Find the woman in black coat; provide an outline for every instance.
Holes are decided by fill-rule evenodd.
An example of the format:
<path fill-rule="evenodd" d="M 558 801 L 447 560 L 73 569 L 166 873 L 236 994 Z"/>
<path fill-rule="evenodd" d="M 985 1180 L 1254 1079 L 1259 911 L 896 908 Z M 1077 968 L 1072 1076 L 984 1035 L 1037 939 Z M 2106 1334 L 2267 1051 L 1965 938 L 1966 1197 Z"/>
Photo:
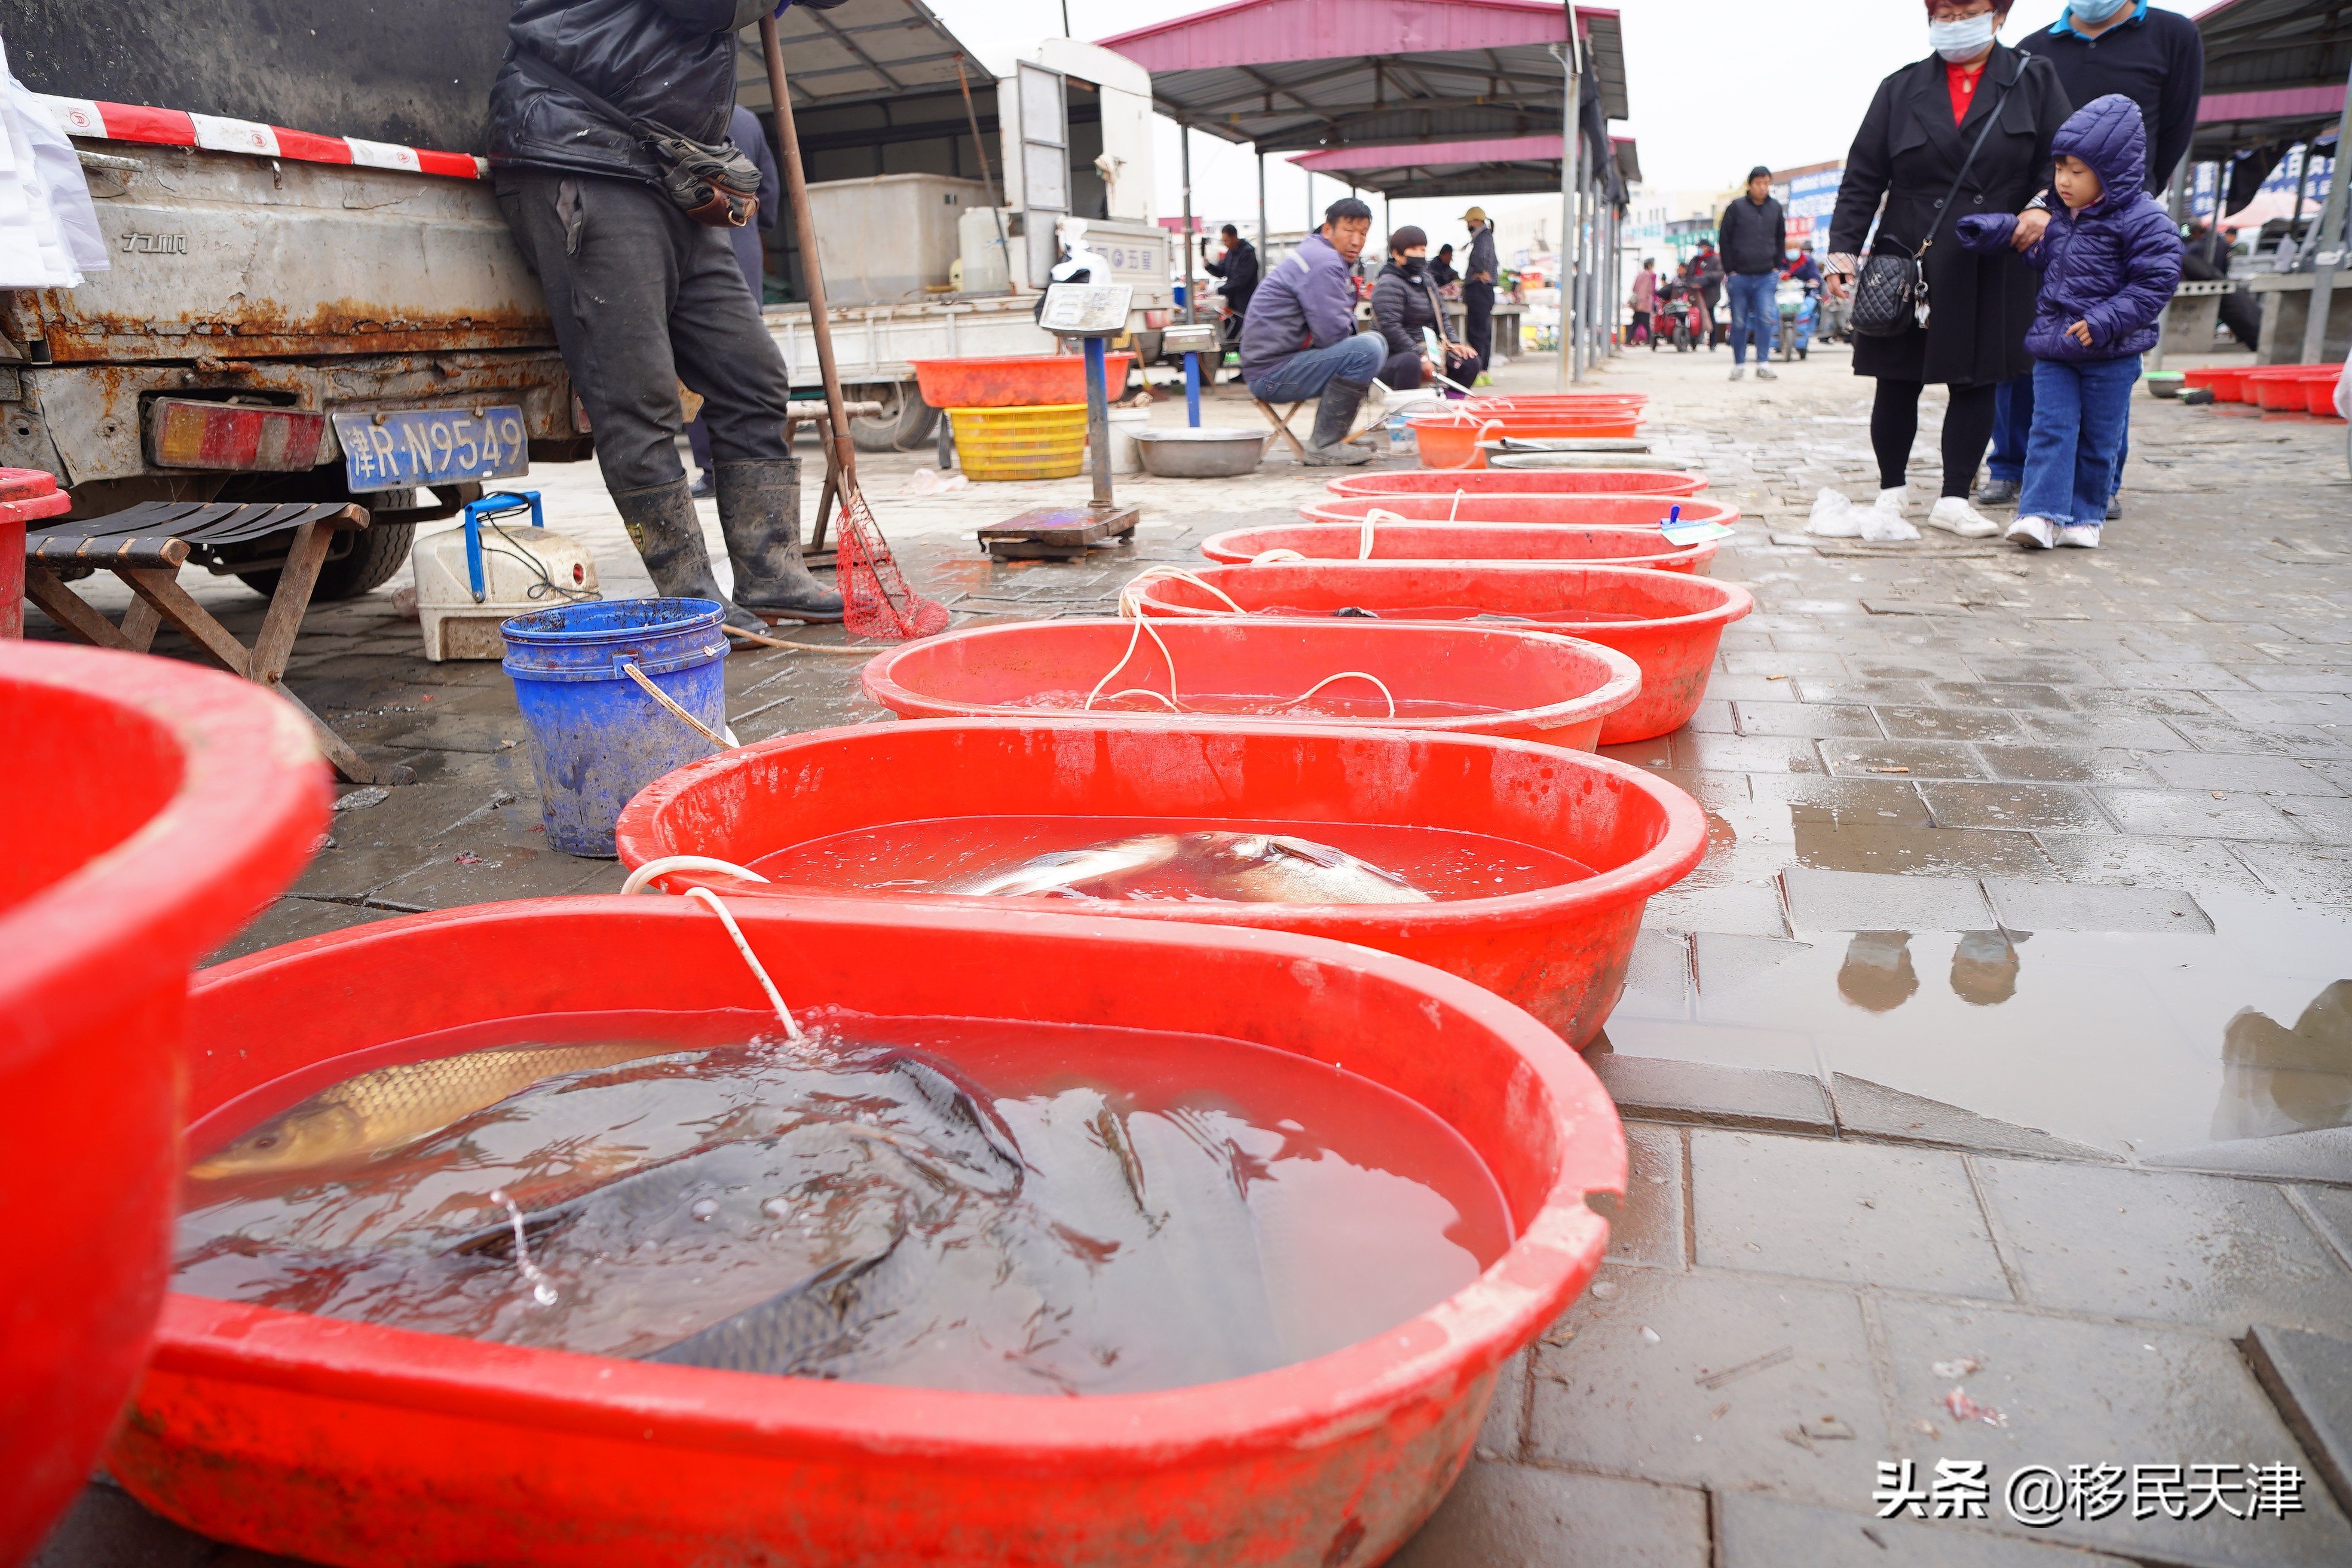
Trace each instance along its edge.
<path fill-rule="evenodd" d="M 1390 258 L 1376 279 L 1370 300 L 1374 324 L 1387 341 L 1391 354 L 1377 377 L 1392 391 L 1416 389 L 1434 366 L 1425 354 L 1424 328 L 1444 337 L 1434 282 L 1428 273 L 1426 235 L 1419 226 L 1407 226 L 1393 232 L 1389 239 Z M 1446 376 L 1460 384 L 1472 385 L 1483 366 L 1473 353 L 1448 342 Z"/>
<path fill-rule="evenodd" d="M 2049 181 L 2053 137 L 2072 109 L 2049 61 L 1999 45 L 1992 39 L 2010 0 L 1927 0 L 1934 54 L 1884 79 L 1849 153 L 1832 223 L 1828 270 L 1835 289 L 1850 285 L 1865 242 L 1915 252 L 1927 244 L 1924 265 L 1930 310 L 1925 329 L 1910 323 L 1891 337 L 1855 336 L 1854 373 L 1878 379 L 1870 430 L 1880 473 L 1879 506 L 1900 512 L 1922 386 L 1932 382 L 1949 388 L 1943 429 L 1941 495 L 1927 521 L 1967 537 L 1990 536 L 1999 526 L 1975 511 L 1967 499 L 1992 432 L 1996 386 L 2031 370 L 2022 340 L 2034 310 L 2040 277 L 2012 252 L 1979 257 L 1960 247 L 1953 228 L 1962 215 L 2019 212 Z"/>

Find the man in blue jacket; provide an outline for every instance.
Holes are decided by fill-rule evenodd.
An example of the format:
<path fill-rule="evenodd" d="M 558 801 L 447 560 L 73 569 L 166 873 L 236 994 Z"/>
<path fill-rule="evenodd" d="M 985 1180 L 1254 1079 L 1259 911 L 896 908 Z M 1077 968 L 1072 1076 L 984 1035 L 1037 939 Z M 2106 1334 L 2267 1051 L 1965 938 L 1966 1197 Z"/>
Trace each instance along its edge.
<path fill-rule="evenodd" d="M 2150 148 L 2142 183 L 2151 195 L 2166 189 L 2190 145 L 2201 98 L 2204 63 L 2201 35 L 2191 19 L 2176 12 L 2152 9 L 2147 0 L 2071 0 L 2053 26 L 2021 37 L 2018 50 L 2050 59 L 2071 104 L 2083 105 L 2109 93 L 2129 97 L 2138 108 Z M 1980 505 L 2006 505 L 2018 500 L 2033 414 L 2033 380 L 2026 375 L 2000 384 L 1997 395 L 1995 432 L 1986 480 L 1975 498 Z M 2037 242 L 2051 214 L 2039 203 L 2020 216 L 2014 244 L 2021 250 Z M 2116 460 L 2118 487 L 2127 452 L 2127 437 Z"/>
<path fill-rule="evenodd" d="M 517 0 L 509 21 L 509 51 L 489 93 L 488 146 L 499 209 L 541 281 L 573 389 L 589 416 L 603 477 L 659 595 L 706 598 L 724 605 L 728 624 L 749 630 L 772 620 L 839 621 L 843 601 L 812 576 L 799 552 L 799 468 L 784 442 L 788 373 L 762 322 L 729 236 L 756 217 L 759 182 L 732 200 L 712 181 L 702 187 L 712 198 L 690 213 L 670 192 L 672 137 L 703 145 L 694 165 L 740 153 L 730 144 L 738 32 L 777 7 L 774 0 Z M 719 592 L 676 443 L 681 426 L 679 382 L 703 395 L 721 528 L 735 574 L 732 601 Z M 800 0 L 827 9 L 843 0 Z"/>
<path fill-rule="evenodd" d="M 1311 466 L 1353 466 L 1371 460 L 1370 450 L 1346 443 L 1356 414 L 1390 351 L 1381 331 L 1356 328 L 1354 267 L 1369 235 L 1373 214 L 1365 203 L 1347 197 L 1328 206 L 1323 225 L 1260 280 L 1244 321 L 1240 347 L 1241 374 L 1255 397 L 1270 405 L 1319 399 L 1305 461 Z"/>

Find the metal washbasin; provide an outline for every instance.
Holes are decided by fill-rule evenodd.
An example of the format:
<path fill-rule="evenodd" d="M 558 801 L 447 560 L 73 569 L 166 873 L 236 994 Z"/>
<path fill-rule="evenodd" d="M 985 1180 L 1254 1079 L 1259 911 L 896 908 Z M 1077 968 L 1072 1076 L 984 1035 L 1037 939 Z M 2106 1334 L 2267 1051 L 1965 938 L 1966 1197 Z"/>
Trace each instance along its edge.
<path fill-rule="evenodd" d="M 1265 436 L 1260 431 L 1223 428 L 1188 428 L 1141 432 L 1135 436 L 1146 469 L 1155 477 L 1196 478 L 1227 478 L 1245 475 L 1256 469 L 1263 456 Z"/>

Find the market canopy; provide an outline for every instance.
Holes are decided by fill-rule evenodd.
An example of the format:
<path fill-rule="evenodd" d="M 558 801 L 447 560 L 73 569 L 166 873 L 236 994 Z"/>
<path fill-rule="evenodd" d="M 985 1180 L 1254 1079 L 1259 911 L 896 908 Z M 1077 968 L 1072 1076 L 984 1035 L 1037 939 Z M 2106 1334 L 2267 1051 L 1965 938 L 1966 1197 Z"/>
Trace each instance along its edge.
<path fill-rule="evenodd" d="M 2199 162 L 2228 160 L 2240 151 L 2326 137 L 2336 129 L 2346 103 L 2347 75 L 2352 75 L 2352 5 L 2345 0 L 2228 0 L 2196 19 L 2207 52 L 2203 92 L 2191 158 Z"/>
<path fill-rule="evenodd" d="M 1564 137 L 1554 134 L 1427 144 L 1339 147 L 1295 155 L 1289 161 L 1298 167 L 1375 191 L 1391 200 L 1418 197 L 1480 197 L 1558 191 Z M 1619 172 L 1629 184 L 1641 177 L 1633 140 L 1612 137 L 1612 149 Z"/>
<path fill-rule="evenodd" d="M 1155 110 L 1182 124 L 1268 153 L 1374 145 L 1526 138 L 1560 132 L 1564 109 L 1564 68 L 1555 51 L 1567 38 L 1568 6 L 1532 0 L 1241 0 L 1193 16 L 1097 41 L 1151 72 Z M 1588 44 L 1606 119 L 1629 118 L 1618 12 L 1576 8 L 1578 37 Z"/>
<path fill-rule="evenodd" d="M 994 72 L 961 43 L 922 0 L 847 0 L 831 11 L 793 5 L 778 19 L 779 39 L 796 113 L 958 91 L 958 63 L 978 92 L 984 85 L 992 115 Z M 749 27 L 737 37 L 738 103 L 756 110 L 773 108 L 758 30 Z"/>

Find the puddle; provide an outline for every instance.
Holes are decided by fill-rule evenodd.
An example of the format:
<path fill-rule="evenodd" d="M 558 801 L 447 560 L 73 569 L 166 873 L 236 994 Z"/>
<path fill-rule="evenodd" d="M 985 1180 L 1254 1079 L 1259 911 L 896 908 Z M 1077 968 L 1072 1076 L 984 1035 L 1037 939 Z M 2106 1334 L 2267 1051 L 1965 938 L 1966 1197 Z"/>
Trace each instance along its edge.
<path fill-rule="evenodd" d="M 2224 890 L 2198 893 L 2211 932 L 2026 930 L 2022 920 L 1988 917 L 1969 929 L 1800 930 L 1797 941 L 1702 933 L 1689 940 L 1648 932 L 1634 979 L 1607 1030 L 1617 1051 L 1825 1075 L 1838 1071 L 2084 1142 L 2138 1154 L 2352 1123 L 2352 919 L 2302 910 L 2273 895 Z M 1934 889 L 1973 889 L 1969 880 L 1873 877 L 1931 907 Z"/>

